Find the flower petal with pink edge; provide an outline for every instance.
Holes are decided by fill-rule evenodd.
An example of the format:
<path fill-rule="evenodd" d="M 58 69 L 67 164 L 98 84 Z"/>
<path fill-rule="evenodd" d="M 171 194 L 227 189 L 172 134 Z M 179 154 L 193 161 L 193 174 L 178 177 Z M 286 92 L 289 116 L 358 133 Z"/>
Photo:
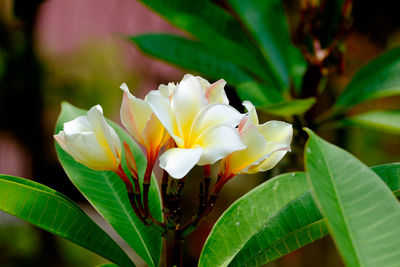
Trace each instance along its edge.
<path fill-rule="evenodd" d="M 149 92 L 145 99 L 145 100 L 149 105 L 161 123 L 169 133 L 179 147 L 184 145 L 183 139 L 178 136 L 179 134 L 176 122 L 175 115 L 170 104 L 170 100 L 160 94 L 160 92 L 154 90 Z"/>
<path fill-rule="evenodd" d="M 137 98 L 130 93 L 128 88 L 124 82 L 120 87 L 124 92 L 123 99 L 120 112 L 121 121 L 125 128 L 132 137 L 136 140 L 143 145 L 145 143 L 143 134 L 142 134 L 147 122 L 150 118 L 152 111 L 148 104 L 143 100 Z"/>

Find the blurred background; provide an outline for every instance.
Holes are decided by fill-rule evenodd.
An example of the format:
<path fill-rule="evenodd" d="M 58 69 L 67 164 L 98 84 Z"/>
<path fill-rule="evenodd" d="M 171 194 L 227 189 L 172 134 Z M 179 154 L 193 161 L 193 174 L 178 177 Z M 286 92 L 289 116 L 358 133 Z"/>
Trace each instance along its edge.
<path fill-rule="evenodd" d="M 136 96 L 143 98 L 149 90 L 157 89 L 159 84 L 180 81 L 186 71 L 142 55 L 125 37 L 147 32 L 166 32 L 182 35 L 186 35 L 170 25 L 136 0 L 53 0 L 41 1 L 1 0 L 0 5 L 0 173 L 30 178 L 63 193 L 79 203 L 83 209 L 127 249 L 111 228 L 88 204 L 67 178 L 58 162 L 54 149 L 53 131 L 62 101 L 67 101 L 76 106 L 86 109 L 101 103 L 106 116 L 119 123 L 119 111 L 122 95 L 119 86 L 124 81 Z M 93 266 L 107 261 L 95 254 L 34 227 L 18 219 L 0 212 L 0 266 Z M 344 55 L 345 67 L 342 73 L 332 73 L 328 80 L 329 86 L 334 92 L 342 90 L 357 70 L 388 47 L 400 44 L 400 38 L 397 1 L 380 0 L 376 1 L 355 1 L 353 12 L 353 29 L 344 41 L 345 51 Z M 358 129 L 347 130 L 342 145 L 369 166 L 398 161 L 400 154 L 400 138 L 395 135 Z M 232 202 L 258 184 L 279 172 L 279 168 L 258 176 L 238 176 L 225 187 L 214 211 L 204 224 L 195 231 L 185 244 L 185 266 L 195 266 L 203 244 L 215 220 Z M 329 236 L 293 253 L 267 266 L 339 266 L 343 265 Z M 185 196 L 196 195 L 199 180 L 194 169 L 193 179 L 188 179 Z M 293 23 L 298 12 L 297 1 L 285 0 L 285 6 L 289 15 L 289 22 Z M 378 100 L 373 105 L 399 106 L 399 98 Z M 188 217 L 197 206 L 197 198 L 184 200 Z M 240 103 L 234 92 L 228 87 L 228 94 L 234 104 Z M 281 164 L 288 170 L 302 170 L 298 167 L 289 165 L 284 160 Z M 142 262 L 130 251 L 138 265 L 143 266 Z M 274 118 L 263 114 L 261 122 Z M 215 0 L 219 5 L 224 6 L 224 0 Z"/>

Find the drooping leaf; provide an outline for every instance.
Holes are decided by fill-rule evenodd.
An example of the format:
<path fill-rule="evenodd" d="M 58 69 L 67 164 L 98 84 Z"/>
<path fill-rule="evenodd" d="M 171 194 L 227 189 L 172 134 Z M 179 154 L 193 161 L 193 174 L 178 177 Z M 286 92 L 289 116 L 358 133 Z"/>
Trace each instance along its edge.
<path fill-rule="evenodd" d="M 6 175 L 0 175 L 0 210 L 4 211 L 28 222 L 58 236 L 62 237 L 74 243 L 98 254 L 122 266 L 135 266 L 122 249 L 75 203 L 60 193 L 45 186 L 29 180 L 17 177 Z"/>
<path fill-rule="evenodd" d="M 285 255 L 328 234 L 326 226 L 326 219 L 322 217 L 311 195 L 309 190 L 291 201 L 270 218 L 246 243 L 235 256 L 229 266 L 261 266 Z M 376 166 L 371 168 L 389 187 L 395 195 L 398 195 L 400 190 L 400 163 L 395 163 Z M 255 218 L 249 217 L 250 221 Z"/>
<path fill-rule="evenodd" d="M 59 160 L 71 181 L 88 200 L 92 205 L 111 225 L 116 231 L 136 252 L 149 266 L 158 266 L 161 252 L 161 235 L 158 231 L 146 226 L 137 218 L 130 205 L 125 185 L 115 173 L 108 171 L 94 171 L 77 162 L 57 144 L 56 149 Z M 139 175 L 143 179 L 145 165 L 145 159 L 140 149 L 130 136 L 115 123 L 107 121 L 115 130 L 122 141 L 126 141 L 134 154 L 138 169 Z M 86 111 L 75 107 L 67 103 L 63 103 L 62 107 L 62 111 L 57 122 L 56 133 L 63 129 L 63 123 L 73 119 L 81 115 L 85 115 Z M 159 221 L 162 220 L 160 198 L 155 178 L 153 179 L 149 195 L 149 204 L 152 215 Z M 126 164 L 124 156 L 122 162 L 126 171 Z"/>
<path fill-rule="evenodd" d="M 196 71 L 206 76 L 217 80 L 222 78 L 232 85 L 237 85 L 244 82 L 250 81 L 253 79 L 236 65 L 224 59 L 219 55 L 203 45 L 197 42 L 176 36 L 164 34 L 145 34 L 137 36 L 131 38 L 132 41 L 144 52 L 185 69 Z"/>
<path fill-rule="evenodd" d="M 340 96 L 334 106 L 334 111 L 339 112 L 344 111 L 348 108 L 368 100 L 400 94 L 400 46 L 384 53 L 359 70 Z"/>
<path fill-rule="evenodd" d="M 193 2 L 183 1 L 182 0 L 176 1 L 142 0 L 142 2 L 152 8 L 163 16 L 174 25 L 188 32 L 199 40 L 202 45 L 208 48 L 219 56 L 258 77 L 263 79 L 267 82 L 274 83 L 275 81 L 272 73 L 260 58 L 262 55 L 250 41 L 242 30 L 238 22 L 227 12 L 210 1 L 206 1 L 202 0 Z"/>
<path fill-rule="evenodd" d="M 292 71 L 291 62 L 289 56 L 294 48 L 291 43 L 288 27 L 282 1 L 278 0 L 271 0 L 267 1 L 259 0 L 251 0 L 247 1 L 235 0 L 228 0 L 230 4 L 249 30 L 252 35 L 259 45 L 263 55 L 270 67 L 273 71 L 280 85 L 280 90 L 288 89 L 289 83 L 289 77 Z"/>
<path fill-rule="evenodd" d="M 395 134 L 400 134 L 400 110 L 380 110 L 378 111 L 373 111 L 365 113 L 360 114 L 346 118 L 339 122 L 339 125 L 361 126 L 361 127 L 373 129 Z"/>
<path fill-rule="evenodd" d="M 400 260 L 400 227 L 400 207 L 398 202 L 384 182 L 371 170 L 357 159 L 347 152 L 327 142 L 315 135 L 312 131 L 308 130 L 310 137 L 306 145 L 305 160 L 308 179 L 314 196 L 322 213 L 327 220 L 327 226 L 344 260 L 348 266 L 396 266 Z"/>
<path fill-rule="evenodd" d="M 139 0 L 143 3 L 158 13 L 174 25 L 190 33 L 204 43 L 215 40 L 209 39 L 215 36 L 207 31 L 213 28 L 213 31 L 219 35 L 224 37 L 233 42 L 237 43 L 242 46 L 251 51 L 255 48 L 242 29 L 240 24 L 233 16 L 211 1 L 207 0 L 188 1 L 184 0 Z M 198 24 L 194 24 L 193 21 L 202 22 Z"/>
<path fill-rule="evenodd" d="M 297 173 L 293 174 L 284 174 L 276 177 L 262 184 L 245 195 L 230 206 L 219 219 L 214 226 L 203 248 L 199 262 L 199 266 L 227 266 L 235 256 L 252 236 L 272 217 L 289 202 L 305 193 L 308 189 L 308 187 L 304 173 Z"/>
<path fill-rule="evenodd" d="M 271 114 L 281 116 L 285 116 L 300 115 L 304 113 L 312 107 L 316 101 L 315 98 L 307 98 L 305 99 L 295 99 L 291 101 L 287 101 L 275 104 L 272 104 L 259 107 L 257 108 Z"/>
<path fill-rule="evenodd" d="M 241 100 L 249 100 L 257 107 L 279 103 L 284 101 L 282 95 L 275 89 L 277 88 L 254 82 L 244 82 L 237 86 L 236 90 Z"/>

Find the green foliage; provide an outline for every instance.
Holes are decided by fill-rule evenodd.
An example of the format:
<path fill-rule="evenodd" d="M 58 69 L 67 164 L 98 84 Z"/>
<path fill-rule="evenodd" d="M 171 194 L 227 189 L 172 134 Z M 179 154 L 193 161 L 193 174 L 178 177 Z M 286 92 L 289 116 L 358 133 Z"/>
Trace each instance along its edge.
<path fill-rule="evenodd" d="M 122 266 L 135 266 L 132 262 L 120 247 L 88 216 L 82 210 L 78 205 L 60 193 L 45 186 L 23 178 L 4 175 L 0 175 L 0 209 L 6 212 L 31 223 L 49 232 L 59 236 L 90 250 Z"/>
<path fill-rule="evenodd" d="M 394 134 L 400 134 L 400 110 L 379 110 L 360 114 L 346 118 L 339 122 L 339 125 L 350 126 L 360 126 L 369 129 L 374 129 Z"/>
<path fill-rule="evenodd" d="M 229 266 L 260 266 L 279 258 L 287 254 L 319 239 L 328 234 L 325 222 L 315 204 L 309 190 L 300 196 L 294 199 L 277 212 L 250 238 L 239 252 L 235 256 Z"/>
<path fill-rule="evenodd" d="M 145 35 L 136 36 L 131 39 L 143 51 L 157 57 L 187 69 L 191 69 L 197 71 L 215 79 L 219 79 L 222 77 L 229 83 L 236 85 L 253 79 L 234 64 L 224 59 L 216 53 L 197 42 L 176 36 L 163 34 L 147 34 Z"/>
<path fill-rule="evenodd" d="M 389 189 L 375 173 L 347 152 L 327 142 L 315 135 L 312 131 L 308 130 L 310 137 L 306 146 L 305 159 L 308 178 L 313 194 L 323 214 L 327 219 L 328 228 L 344 260 L 348 266 L 394 266 L 398 264 L 400 257 L 400 238 L 400 230 L 398 226 L 400 222 L 400 205 Z"/>
<path fill-rule="evenodd" d="M 300 115 L 304 113 L 308 110 L 315 104 L 316 100 L 315 98 L 308 98 L 304 99 L 295 99 L 291 101 L 286 101 L 274 104 L 267 105 L 259 107 L 259 109 L 264 111 L 268 113 L 280 116 L 287 116 Z"/>
<path fill-rule="evenodd" d="M 305 193 L 308 189 L 305 175 L 301 173 L 285 174 L 276 177 L 262 184 L 245 195 L 230 206 L 215 224 L 203 248 L 199 262 L 199 266 L 227 266 L 250 238 L 258 232 L 264 224 L 289 202 Z"/>
<path fill-rule="evenodd" d="M 260 224 L 259 213 L 248 214 L 246 221 L 250 223 L 257 220 L 258 228 L 246 233 L 247 240 L 238 245 L 230 239 L 222 244 L 218 242 L 223 234 L 223 230 L 228 232 L 233 223 L 228 220 L 233 220 L 234 216 L 237 212 L 239 205 L 243 205 L 243 210 L 250 205 L 254 205 L 256 200 L 259 209 L 268 209 L 271 203 L 275 203 L 281 199 L 277 192 L 272 200 L 268 198 L 262 199 L 261 196 L 254 200 L 254 194 L 260 195 L 265 190 L 271 190 L 271 186 L 266 188 L 268 181 L 249 192 L 230 207 L 218 221 L 208 238 L 201 257 L 206 257 L 214 260 L 214 257 L 231 253 L 226 263 L 230 266 L 260 266 L 286 255 L 293 251 L 319 239 L 328 234 L 326 223 L 326 219 L 322 217 L 313 199 L 310 191 L 307 186 L 306 191 L 288 202 Z M 400 191 L 400 163 L 394 163 L 372 167 L 372 169 L 389 187 L 396 196 Z M 300 179 L 305 179 L 304 173 L 293 173 Z M 286 174 L 280 176 L 289 177 L 294 174 Z M 285 194 L 285 191 L 280 191 L 281 194 Z M 298 187 L 298 182 L 293 185 Z M 276 179 L 275 177 L 270 183 Z"/>
<path fill-rule="evenodd" d="M 56 149 L 59 160 L 68 176 L 74 184 L 103 217 L 106 219 L 117 232 L 136 252 L 149 266 L 158 266 L 161 250 L 161 234 L 153 229 L 144 225 L 135 214 L 130 205 L 125 185 L 115 173 L 108 171 L 95 171 L 84 166 L 77 162 L 58 145 L 56 145 Z M 122 141 L 126 141 L 130 146 L 134 154 L 140 177 L 144 176 L 145 160 L 140 149 L 127 133 L 114 123 L 107 121 L 115 130 Z M 56 128 L 57 133 L 62 129 L 63 123 L 71 120 L 80 115 L 86 114 L 86 111 L 77 108 L 67 103 L 63 103 L 62 107 L 62 111 L 58 120 Z M 161 221 L 161 207 L 159 194 L 155 179 L 153 179 L 149 197 L 150 209 L 154 217 Z M 121 162 L 125 163 L 124 157 Z"/>
<path fill-rule="evenodd" d="M 344 91 L 339 97 L 334 107 L 337 113 L 365 101 L 378 98 L 400 94 L 400 47 L 399 47 L 382 54 L 358 71 Z"/>
<path fill-rule="evenodd" d="M 277 83 L 281 90 L 288 89 L 289 85 L 289 78 L 292 68 L 291 69 L 292 60 L 289 56 L 292 49 L 296 49 L 291 44 L 286 18 L 282 4 L 282 1 L 278 0 L 262 1 L 264 0 L 239 1 L 241 0 L 228 0 L 234 10 L 245 24 L 254 38 L 257 42 L 266 61 L 277 79 Z"/>

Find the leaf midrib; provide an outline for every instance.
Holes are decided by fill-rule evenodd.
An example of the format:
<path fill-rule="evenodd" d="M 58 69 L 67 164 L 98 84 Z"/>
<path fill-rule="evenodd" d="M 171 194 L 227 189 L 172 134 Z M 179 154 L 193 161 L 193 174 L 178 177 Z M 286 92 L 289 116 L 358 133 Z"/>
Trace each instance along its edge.
<path fill-rule="evenodd" d="M 143 239 L 141 233 L 137 228 L 135 224 L 132 219 L 131 215 L 130 214 L 126 208 L 124 203 L 122 201 L 120 196 L 109 181 L 110 179 L 109 177 L 103 174 L 103 175 L 106 179 L 107 183 L 112 190 L 114 196 L 118 196 L 116 197 L 118 201 L 123 208 L 124 213 L 128 215 L 127 216 L 129 219 L 130 224 L 132 225 L 134 229 L 138 234 L 138 235 L 149 258 L 153 264 L 154 267 L 155 265 L 152 256 L 149 251 L 146 244 Z"/>
<path fill-rule="evenodd" d="M 347 231 L 350 237 L 350 240 L 357 259 L 359 264 L 363 263 L 359 260 L 361 259 L 359 252 L 356 248 L 356 244 L 354 242 L 354 237 L 347 219 L 343 212 L 344 212 L 344 208 L 338 193 L 337 188 L 332 175 L 330 166 L 324 154 L 321 149 L 320 142 L 319 140 L 315 139 L 314 139 L 319 148 L 322 158 L 324 162 L 327 167 L 327 169 L 329 176 L 330 181 L 331 181 L 338 204 L 341 211 L 341 216 L 343 219 L 346 226 Z"/>
<path fill-rule="evenodd" d="M 277 244 L 286 238 L 292 235 L 294 235 L 301 231 L 314 225 L 322 223 L 322 222 L 326 221 L 326 218 L 323 218 L 323 219 L 316 221 L 294 231 L 281 237 L 279 240 L 277 240 L 271 244 L 268 248 L 263 249 L 257 252 L 253 257 L 254 258 L 263 253 L 269 249 L 274 247 Z M 250 258 L 248 258 L 244 261 L 240 262 L 240 264 L 247 263 L 248 263 Z M 316 239 L 314 240 L 311 239 L 313 238 L 310 238 L 313 243 Z M 257 233 L 258 234 L 262 232 L 262 230 Z M 298 249 L 302 247 L 300 245 Z M 321 239 L 323 237 L 322 235 Z"/>

